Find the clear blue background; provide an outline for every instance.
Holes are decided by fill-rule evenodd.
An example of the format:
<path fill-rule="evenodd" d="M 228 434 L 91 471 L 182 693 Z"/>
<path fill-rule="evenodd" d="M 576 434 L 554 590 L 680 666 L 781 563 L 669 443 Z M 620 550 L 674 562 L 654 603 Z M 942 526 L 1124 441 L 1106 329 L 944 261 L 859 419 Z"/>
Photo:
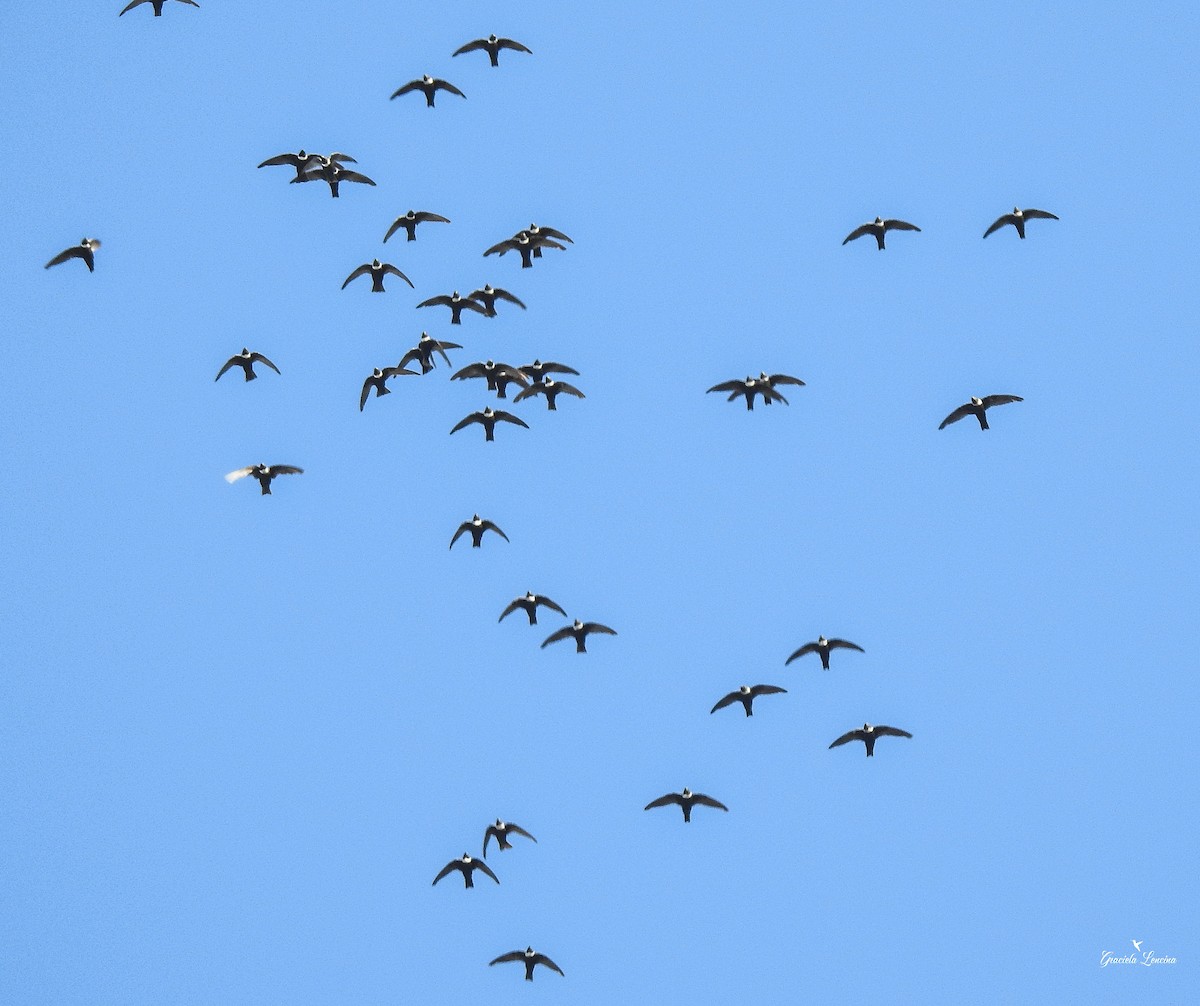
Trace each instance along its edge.
<path fill-rule="evenodd" d="M 858 3 L 789 10 L 777 4 L 420 4 L 170 3 L 164 12 L 17 0 L 0 35 L 0 118 L 8 168 L 0 256 L 3 291 L 3 670 L 0 676 L 0 1000 L 13 1003 L 828 1002 L 866 994 L 904 1002 L 1188 1002 L 1196 990 L 1196 219 L 1195 15 L 1191 9 Z M 356 410 L 362 378 L 412 347 L 422 330 L 463 343 L 452 362 L 563 360 L 588 399 L 515 405 L 532 429 L 446 433 L 490 399 L 479 382 L 448 383 L 444 367 Z M 582 655 L 538 645 L 560 620 L 495 619 L 526 588 L 619 631 Z M 499 815 L 538 836 L 490 859 L 502 885 L 429 882 Z M 297 148 L 349 151 L 379 186 L 287 185 L 290 168 L 254 169 L 263 158 Z M 455 326 L 418 300 L 490 281 L 529 304 Z M 479 253 L 532 221 L 564 229 L 577 243 L 527 269 Z M 801 376 L 787 407 L 746 409 L 704 389 L 761 370 Z M 936 424 L 971 394 L 1024 395 L 992 415 L 992 430 Z M 269 498 L 220 476 L 256 461 L 304 466 Z M 352 268 L 377 256 L 400 266 L 418 287 L 338 289 Z M 728 812 L 641 811 L 653 797 L 686 785 L 725 801 Z M 788 653 L 819 633 L 855 639 L 865 652 L 783 665 Z M 923 232 L 839 246 L 846 233 L 877 214 L 913 220 Z M 914 739 L 825 750 L 864 719 L 908 728 Z M 212 376 L 244 344 L 280 365 L 253 383 Z M 455 526 L 478 510 L 512 538 L 446 551 Z M 425 71 L 454 81 L 468 97 L 389 99 L 391 91 Z M 741 682 L 789 689 L 757 703 L 755 717 L 708 708 Z M 1101 951 L 1129 952 L 1132 938 L 1180 963 L 1156 968 L 1099 968 Z M 568 975 L 487 966 L 493 956 L 532 943 Z M 1055 211 L 1058 221 L 979 238 L 1013 204 Z M 409 243 L 382 234 L 410 206 L 450 216 Z M 449 55 L 489 31 L 521 39 L 535 55 Z M 77 261 L 43 272 L 42 263 L 85 235 L 103 239 L 93 276 Z"/>

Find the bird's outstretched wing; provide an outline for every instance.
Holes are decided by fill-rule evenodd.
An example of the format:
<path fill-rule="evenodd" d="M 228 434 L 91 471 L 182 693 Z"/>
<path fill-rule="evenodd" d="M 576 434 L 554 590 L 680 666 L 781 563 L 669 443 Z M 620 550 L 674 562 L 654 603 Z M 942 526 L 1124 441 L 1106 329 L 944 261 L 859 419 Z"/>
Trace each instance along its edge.
<path fill-rule="evenodd" d="M 510 49 L 531 54 L 532 50 L 528 48 L 524 45 L 512 39 L 506 38 L 499 38 L 496 44 L 498 49 Z"/>
<path fill-rule="evenodd" d="M 473 860 L 472 863 L 474 867 L 480 870 L 492 879 L 498 884 L 500 883 L 498 878 L 488 865 L 480 860 Z"/>
<path fill-rule="evenodd" d="M 454 860 L 449 863 L 437 874 L 432 883 L 435 885 L 450 873 L 460 867 L 460 863 L 458 860 Z"/>
<path fill-rule="evenodd" d="M 337 180 L 365 184 L 375 187 L 376 183 L 373 180 L 363 174 L 352 170 L 342 169 L 336 175 Z"/>
<path fill-rule="evenodd" d="M 805 386 L 805 381 L 792 376 L 784 374 L 773 374 L 768 376 L 767 380 L 773 386 L 779 384 L 786 385 Z"/>
<path fill-rule="evenodd" d="M 1060 218 L 1050 212 L 1037 209 L 1024 209 L 1023 216 L 1027 219 L 1046 219 L 1059 220 Z"/>
<path fill-rule="evenodd" d="M 482 418 L 480 413 L 472 413 L 457 423 L 450 432 L 451 435 L 471 424 L 481 422 Z"/>
<path fill-rule="evenodd" d="M 730 705 L 734 702 L 740 700 L 742 696 L 739 691 L 734 691 L 724 696 L 714 705 L 710 711 L 710 715 L 715 712 Z"/>
<path fill-rule="evenodd" d="M 382 383 L 382 379 L 376 377 L 372 374 L 364 381 L 360 396 L 360 412 L 364 411 L 365 403 L 369 396 L 371 389 Z"/>
<path fill-rule="evenodd" d="M 695 803 L 728 812 L 728 808 L 721 802 L 704 794 L 693 793 L 692 796 Z"/>
<path fill-rule="evenodd" d="M 593 633 L 608 634 L 616 636 L 617 632 L 609 627 L 596 622 L 586 622 L 583 627 L 583 631 L 588 634 Z"/>
<path fill-rule="evenodd" d="M 230 472 L 224 476 L 226 481 L 231 484 L 236 481 L 251 474 L 254 470 L 254 466 L 249 466 Z"/>
<path fill-rule="evenodd" d="M 516 416 L 506 411 L 500 410 L 493 413 L 496 419 L 515 424 L 528 429 L 528 424 Z"/>
<path fill-rule="evenodd" d="M 526 310 L 526 304 L 508 291 L 500 288 L 493 288 L 491 292 L 492 296 L 496 299 L 512 303 L 521 308 Z M 482 289 L 476 289 L 469 294 L 470 298 L 476 300 L 486 295 L 486 291 Z"/>
<path fill-rule="evenodd" d="M 888 219 L 883 222 L 883 227 L 884 231 L 895 230 L 911 231 L 920 232 L 920 227 L 902 220 L 894 219 Z"/>
<path fill-rule="evenodd" d="M 785 666 L 802 656 L 812 653 L 817 652 L 819 648 L 817 643 L 811 642 L 805 644 L 791 654 L 785 662 Z"/>
<path fill-rule="evenodd" d="M 908 738 L 912 738 L 912 734 L 901 729 L 888 726 L 874 726 L 873 733 L 880 736 L 892 736 Z"/>
<path fill-rule="evenodd" d="M 502 612 L 497 621 L 502 622 L 508 615 L 523 607 L 522 603 L 527 599 L 523 597 L 511 602 Z M 485 837 L 485 856 L 486 854 L 486 835 Z M 489 827 L 489 832 L 492 830 Z"/>
<path fill-rule="evenodd" d="M 988 408 L 1004 404 L 1023 401 L 1022 397 L 1011 395 L 989 395 L 982 399 L 983 407 Z"/>
<path fill-rule="evenodd" d="M 827 645 L 829 649 L 842 648 L 851 649 L 860 652 L 865 652 L 863 648 L 852 642 L 838 638 L 832 638 L 827 640 Z"/>
<path fill-rule="evenodd" d="M 535 605 L 541 605 L 566 617 L 567 614 L 564 609 L 555 602 L 544 595 L 536 595 Z"/>
<path fill-rule="evenodd" d="M 508 251 L 518 247 L 517 243 L 511 239 L 507 239 L 494 245 L 485 251 L 482 256 L 486 257 L 495 254 L 502 256 Z"/>
<path fill-rule="evenodd" d="M 411 92 L 422 89 L 423 80 L 414 80 L 402 86 L 391 95 L 392 99 Z"/>
<path fill-rule="evenodd" d="M 372 270 L 370 264 L 363 264 L 355 269 L 347 278 L 342 285 L 341 289 L 345 289 L 348 284 L 358 277 L 370 274 Z"/>
<path fill-rule="evenodd" d="M 270 360 L 260 353 L 256 352 L 252 352 L 250 358 L 251 362 L 261 363 L 273 370 L 278 374 L 281 373 L 276 365 Z"/>
<path fill-rule="evenodd" d="M 499 534 L 507 543 L 509 540 L 507 536 L 494 522 L 489 520 L 484 520 L 481 525 L 481 526 L 484 531 L 491 530 Z"/>
<path fill-rule="evenodd" d="M 294 167 L 299 167 L 306 162 L 301 160 L 297 154 L 288 152 L 269 158 L 265 160 L 256 167 L 260 168 L 268 166 L 287 165 Z"/>
<path fill-rule="evenodd" d="M 1005 226 L 1010 224 L 1015 226 L 1016 222 L 1016 217 L 1012 214 L 1004 214 L 991 224 L 985 232 L 983 236 L 985 239 L 993 233 Z"/>
<path fill-rule="evenodd" d="M 554 642 L 560 641 L 568 638 L 572 638 L 574 634 L 572 627 L 564 627 L 550 634 L 542 643 L 540 648 L 544 648 Z"/>
<path fill-rule="evenodd" d="M 335 152 L 328 155 L 326 160 L 330 162 L 336 162 L 340 164 L 349 163 L 358 163 L 355 158 L 347 154 L 339 152 Z"/>
<path fill-rule="evenodd" d="M 519 950 L 504 954 L 496 958 L 489 962 L 489 967 L 499 963 L 522 961 L 524 960 L 524 952 Z"/>
<path fill-rule="evenodd" d="M 681 804 L 683 799 L 681 794 L 673 793 L 669 793 L 652 801 L 645 806 L 644 810 L 652 809 L 673 804 Z"/>
<path fill-rule="evenodd" d="M 440 295 L 426 299 L 415 306 L 419 308 L 433 306 L 451 306 L 452 302 L 450 295 Z"/>
<path fill-rule="evenodd" d="M 768 685 L 756 685 L 751 688 L 751 695 L 756 697 L 760 695 L 773 694 L 786 694 L 786 689 L 778 686 Z"/>
<path fill-rule="evenodd" d="M 397 276 L 408 284 L 411 289 L 416 289 L 411 281 L 403 272 L 393 265 L 389 263 L 385 263 L 382 270 L 384 274 L 389 274 Z"/>
<path fill-rule="evenodd" d="M 563 241 L 573 244 L 573 240 L 562 232 L 553 228 L 544 226 L 539 226 L 536 236 L 555 239 Z"/>
<path fill-rule="evenodd" d="M 515 824 L 508 822 L 507 825 L 507 830 L 514 833 L 530 839 L 536 843 L 538 841 L 529 832 Z"/>
<path fill-rule="evenodd" d="M 862 729 L 855 729 L 844 734 L 829 745 L 829 749 L 837 747 L 856 740 L 865 740 L 866 734 Z"/>
<path fill-rule="evenodd" d="M 719 392 L 731 392 L 735 394 L 745 392 L 744 382 L 740 380 L 731 380 L 723 382 L 708 389 L 706 393 Z"/>
<path fill-rule="evenodd" d="M 451 550 L 454 544 L 462 535 L 470 530 L 471 524 L 470 522 L 465 522 L 459 526 L 452 538 L 449 546 Z"/>
<path fill-rule="evenodd" d="M 216 376 L 215 380 L 219 380 L 231 367 L 238 364 L 241 358 L 239 356 L 235 356 L 228 359 L 224 365 L 221 368 Z"/>
<path fill-rule="evenodd" d="M 575 387 L 562 381 L 556 381 L 554 387 L 560 392 L 566 393 L 582 399 L 586 397 L 585 394 Z"/>
<path fill-rule="evenodd" d="M 465 98 L 467 97 L 462 91 L 452 84 L 442 79 L 438 78 L 433 81 L 433 86 L 434 90 L 441 89 Z"/>
<path fill-rule="evenodd" d="M 292 474 L 302 474 L 304 470 L 296 466 L 284 465 L 272 465 L 268 467 L 268 474 L 273 476 L 277 475 Z"/>
<path fill-rule="evenodd" d="M 477 362 L 462 368 L 451 376 L 451 380 L 461 380 L 487 377 L 487 369 L 483 363 Z"/>
<path fill-rule="evenodd" d="M 72 258 L 82 258 L 88 266 L 90 271 L 94 271 L 92 263 L 88 259 L 87 250 L 81 246 L 74 246 L 61 252 L 46 263 L 44 268 L 48 269 L 54 266 L 65 262 Z"/>
<path fill-rule="evenodd" d="M 872 222 L 861 226 L 852 231 L 842 242 L 843 246 L 853 240 L 874 232 L 875 226 Z"/>
<path fill-rule="evenodd" d="M 535 965 L 541 964 L 547 967 L 565 977 L 565 973 L 549 958 L 545 955 L 540 953 L 535 953 L 531 959 Z"/>
<path fill-rule="evenodd" d="M 945 418 L 938 427 L 939 430 L 968 416 L 974 414 L 974 406 L 968 403 L 961 406 L 956 409 Z"/>

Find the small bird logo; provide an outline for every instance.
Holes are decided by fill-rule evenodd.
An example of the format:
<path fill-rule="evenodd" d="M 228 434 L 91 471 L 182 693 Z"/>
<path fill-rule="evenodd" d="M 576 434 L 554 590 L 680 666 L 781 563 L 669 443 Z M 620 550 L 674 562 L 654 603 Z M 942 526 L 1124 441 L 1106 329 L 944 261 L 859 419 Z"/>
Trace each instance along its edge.
<path fill-rule="evenodd" d="M 1131 940 L 1131 942 L 1137 951 L 1141 953 L 1141 945 L 1143 941 L 1135 940 Z"/>

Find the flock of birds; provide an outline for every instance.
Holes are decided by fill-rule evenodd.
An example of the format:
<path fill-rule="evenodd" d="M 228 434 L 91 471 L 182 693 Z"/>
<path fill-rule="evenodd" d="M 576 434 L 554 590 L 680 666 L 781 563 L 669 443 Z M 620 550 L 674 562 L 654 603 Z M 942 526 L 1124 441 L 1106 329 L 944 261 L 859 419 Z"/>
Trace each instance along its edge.
<path fill-rule="evenodd" d="M 541 396 L 552 412 L 560 395 L 584 399 L 584 392 L 552 375 L 579 375 L 566 364 L 540 361 L 516 366 L 489 360 L 469 364 L 453 373 L 450 380 L 482 379 L 498 399 L 506 399 L 508 385 L 518 386 L 514 404 Z M 300 150 L 267 158 L 257 167 L 288 166 L 296 171 L 291 184 L 325 181 L 336 199 L 342 182 L 375 186 L 373 179 L 345 165 L 358 163 L 352 156 L 339 152 L 323 154 Z M 463 346 L 422 333 L 417 345 L 406 352 L 395 366 L 375 368 L 363 382 L 358 403 L 361 412 L 373 391 L 377 399 L 390 393 L 387 382 L 399 376 L 423 376 L 436 369 L 438 356 L 450 367 L 448 352 Z M 449 324 L 461 325 L 464 311 L 486 318 L 496 318 L 498 302 L 527 308 L 518 297 L 506 289 L 486 285 L 463 296 L 457 290 L 423 299 L 417 308 L 449 308 Z M 501 882 L 485 860 L 493 838 L 500 851 L 511 849 L 510 834 L 536 841 L 532 834 L 518 825 L 498 819 L 485 830 L 481 859 L 467 853 L 450 861 L 434 876 L 434 886 L 456 870 L 470 889 L 477 870 L 497 883 Z M 484 250 L 484 257 L 517 251 L 523 268 L 530 268 L 546 249 L 563 250 L 574 241 L 558 229 L 533 224 Z M 802 387 L 806 382 L 788 374 L 761 374 L 717 383 L 708 392 L 727 393 L 729 402 L 741 397 L 751 412 L 759 395 L 765 405 L 788 402 L 778 387 Z M 499 423 L 529 429 L 527 422 L 512 413 L 488 406 L 461 419 L 450 430 L 451 435 L 472 425 L 482 426 L 486 441 L 493 441 Z M 728 812 L 728 806 L 711 796 L 684 788 L 649 801 L 644 810 L 678 805 L 687 824 L 696 805 Z M 617 635 L 615 630 L 599 622 L 575 619 L 547 635 L 541 647 L 572 638 L 578 654 L 586 653 L 586 640 L 593 635 Z M 879 737 L 912 738 L 912 733 L 896 727 L 866 723 L 833 739 L 830 749 L 861 740 L 867 757 L 873 757 Z M 1007 393 L 972 398 L 946 415 L 939 430 L 971 415 L 987 431 L 987 409 L 1023 400 Z M 384 278 L 394 276 L 415 290 L 414 282 L 396 266 L 376 258 L 353 269 L 342 284 L 343 290 L 359 277 L 370 277 L 372 293 L 385 293 Z M 270 495 L 274 478 L 304 472 L 293 465 L 260 463 L 239 468 L 224 476 L 229 483 L 251 476 L 259 483 L 262 495 Z M 540 608 L 567 618 L 567 612 L 550 597 L 530 591 L 510 602 L 499 615 L 500 623 L 520 609 L 536 627 Z M 746 717 L 752 717 L 754 699 L 787 691 L 776 684 L 742 685 L 717 700 L 710 714 L 740 702 Z M 485 51 L 492 67 L 498 67 L 500 51 L 532 53 L 522 42 L 493 35 L 464 43 L 452 56 Z M 256 364 L 281 374 L 275 363 L 259 352 L 244 347 L 222 363 L 215 381 L 237 366 L 247 382 L 257 379 Z M 870 235 L 882 252 L 888 231 L 920 232 L 920 228 L 904 220 L 878 218 L 849 232 L 842 245 Z M 404 229 L 408 243 L 416 241 L 419 225 L 452 223 L 447 217 L 428 211 L 410 210 L 395 219 L 384 234 L 383 243 Z M 827 672 L 833 649 L 865 652 L 857 643 L 823 636 L 794 650 L 784 665 L 816 653 Z M 399 87 L 391 98 L 421 92 L 432 109 L 438 90 L 466 98 L 455 84 L 426 74 Z M 983 238 L 1011 225 L 1023 241 L 1028 219 L 1059 219 L 1047 210 L 1014 208 L 987 227 Z M 499 525 L 476 514 L 456 527 L 449 546 L 469 534 L 473 548 L 480 548 L 487 531 L 509 541 Z M 547 956 L 529 947 L 496 956 L 489 964 L 521 962 L 530 981 L 538 964 L 563 975 L 562 969 Z M 99 239 L 86 238 L 46 262 L 47 269 L 78 258 L 93 272 Z M 119 14 L 151 2 L 155 18 L 161 15 L 166 0 L 133 0 Z M 195 0 L 178 0 L 196 8 Z"/>

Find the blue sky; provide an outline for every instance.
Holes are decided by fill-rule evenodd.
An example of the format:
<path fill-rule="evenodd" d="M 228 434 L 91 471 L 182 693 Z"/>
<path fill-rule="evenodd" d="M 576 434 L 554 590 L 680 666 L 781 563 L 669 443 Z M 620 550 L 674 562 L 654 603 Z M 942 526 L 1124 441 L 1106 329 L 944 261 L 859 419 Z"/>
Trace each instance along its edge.
<path fill-rule="evenodd" d="M 1193 728 L 1196 697 L 1195 244 L 1194 12 L 871 4 L 787 11 L 776 5 L 456 4 L 452 10 L 371 3 L 305 14 L 277 0 L 119 12 L 116 1 L 79 8 L 20 2 L 0 38 L 0 118 L 13 167 L 0 243 L 6 326 L 2 516 L 0 1000 L 21 1003 L 612 1002 L 818 1002 L 876 989 L 898 1002 L 1185 1002 L 1197 943 Z M 513 405 L 531 429 L 447 431 L 492 397 L 440 368 L 356 409 L 362 378 L 412 347 L 422 331 L 463 344 L 451 360 L 565 361 L 587 399 Z M 501 816 L 538 836 L 490 859 L 501 885 L 429 881 Z M 254 165 L 298 148 L 349 151 L 378 186 L 287 185 L 290 169 Z M 528 589 L 620 635 L 538 649 L 560 619 L 495 618 Z M 491 282 L 528 304 L 456 326 L 418 300 Z M 480 253 L 532 221 L 563 229 L 576 243 L 527 269 Z M 747 410 L 704 389 L 761 369 L 802 377 L 785 406 Z M 990 415 L 992 430 L 937 424 L 969 395 L 1023 395 Z M 375 257 L 396 263 L 417 286 L 338 288 L 351 269 Z M 252 480 L 226 486 L 223 473 L 259 461 L 305 467 L 263 499 Z M 914 739 L 828 750 L 829 741 L 866 720 L 905 727 Z M 683 785 L 723 800 L 729 814 L 640 809 Z M 530 943 L 564 968 L 525 986 L 519 966 L 486 962 Z M 820 633 L 854 639 L 865 651 L 783 665 L 787 654 Z M 914 221 L 921 232 L 840 246 L 848 231 L 879 214 Z M 478 511 L 512 539 L 446 550 L 456 525 Z M 387 98 L 424 71 L 453 81 L 468 98 Z M 217 368 L 245 344 L 280 366 L 250 384 Z M 711 715 L 711 704 L 739 684 L 781 684 L 789 693 Z M 1049 209 L 1059 220 L 979 239 L 1014 204 Z M 534 55 L 449 55 L 490 31 L 522 40 Z M 448 215 L 409 243 L 382 234 L 409 207 Z M 84 236 L 102 238 L 95 271 L 42 263 Z M 1178 965 L 1099 968 L 1134 939 Z"/>

